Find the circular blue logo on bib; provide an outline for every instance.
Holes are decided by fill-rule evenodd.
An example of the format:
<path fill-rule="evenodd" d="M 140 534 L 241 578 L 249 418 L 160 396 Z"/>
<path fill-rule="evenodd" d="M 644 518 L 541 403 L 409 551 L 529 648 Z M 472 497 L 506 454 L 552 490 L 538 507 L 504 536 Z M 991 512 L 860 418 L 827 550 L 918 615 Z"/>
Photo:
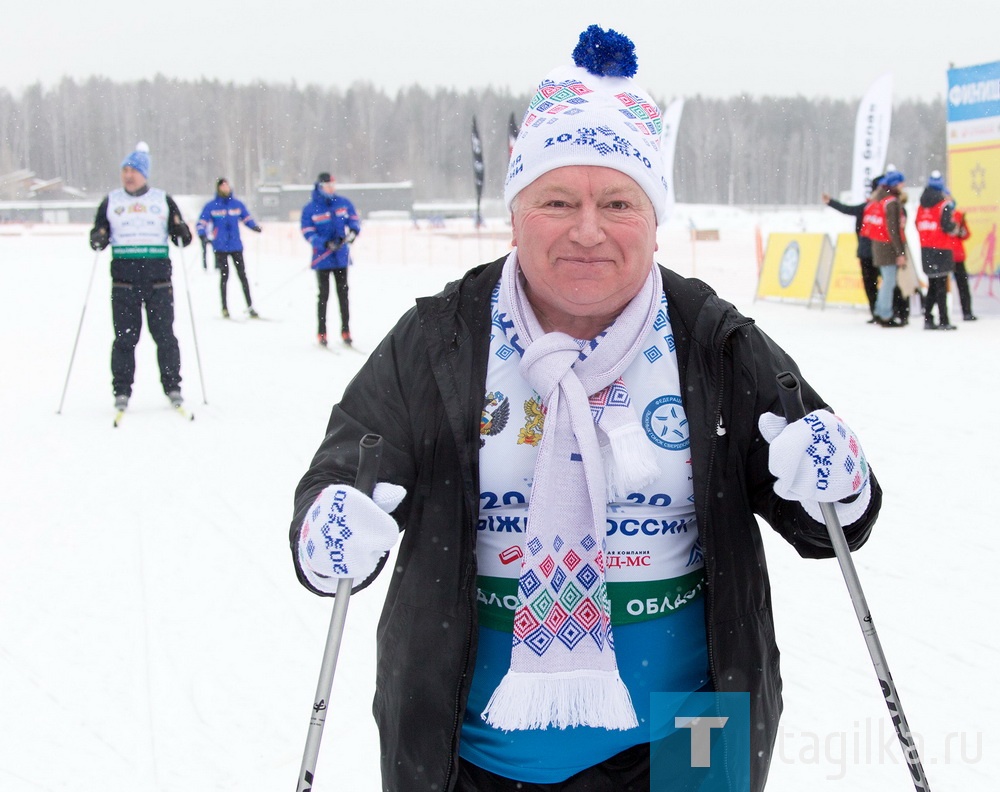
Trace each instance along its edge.
<path fill-rule="evenodd" d="M 662 448 L 669 450 L 684 450 L 690 446 L 689 424 L 679 395 L 664 395 L 654 400 L 645 408 L 642 418 L 642 425 L 647 435 L 652 442 Z"/>

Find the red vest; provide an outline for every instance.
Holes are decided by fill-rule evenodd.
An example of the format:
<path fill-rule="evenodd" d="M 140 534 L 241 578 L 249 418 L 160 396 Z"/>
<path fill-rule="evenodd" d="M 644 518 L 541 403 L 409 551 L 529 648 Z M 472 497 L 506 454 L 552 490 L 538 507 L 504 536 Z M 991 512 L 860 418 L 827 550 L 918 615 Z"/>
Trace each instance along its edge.
<path fill-rule="evenodd" d="M 866 205 L 862 220 L 861 235 L 875 241 L 886 243 L 891 242 L 887 226 L 886 213 L 886 206 L 890 201 L 897 200 L 896 195 L 890 194 L 879 201 L 871 201 Z"/>
<path fill-rule="evenodd" d="M 957 236 L 950 237 L 953 255 L 953 260 L 957 263 L 963 263 L 965 260 L 965 253 L 964 238 Z M 953 211 L 953 219 L 959 232 L 960 232 L 964 225 L 964 213 L 959 210 Z"/>
<path fill-rule="evenodd" d="M 920 206 L 916 216 L 916 226 L 919 236 L 921 248 L 953 249 L 953 238 L 943 231 L 941 225 L 941 220 L 946 201 L 942 200 L 932 207 Z"/>

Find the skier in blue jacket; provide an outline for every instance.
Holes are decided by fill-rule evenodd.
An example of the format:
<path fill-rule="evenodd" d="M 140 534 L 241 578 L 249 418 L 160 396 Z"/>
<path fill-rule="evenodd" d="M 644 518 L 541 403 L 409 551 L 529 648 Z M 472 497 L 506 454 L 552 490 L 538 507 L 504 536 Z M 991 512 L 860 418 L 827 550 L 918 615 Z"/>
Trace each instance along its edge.
<path fill-rule="evenodd" d="M 316 271 L 319 291 L 318 296 L 318 343 L 327 346 L 326 317 L 330 286 L 329 279 L 332 271 L 336 285 L 341 319 L 341 339 L 349 346 L 352 342 L 349 326 L 349 313 L 347 268 L 351 261 L 349 247 L 360 231 L 360 224 L 357 212 L 351 201 L 336 193 L 336 180 L 330 173 L 324 172 L 318 175 L 312 195 L 312 200 L 302 209 L 301 222 L 302 234 L 312 247 L 311 267 Z"/>
<path fill-rule="evenodd" d="M 217 269 L 220 273 L 220 287 L 223 317 L 228 319 L 227 292 L 229 269 L 228 259 L 231 257 L 241 283 L 247 306 L 249 316 L 254 319 L 259 317 L 253 306 L 243 256 L 243 248 L 238 224 L 242 222 L 255 232 L 259 233 L 263 230 L 256 222 L 244 204 L 233 196 L 231 186 L 226 178 L 220 178 L 216 185 L 216 197 L 204 206 L 197 224 L 197 232 L 204 246 L 206 240 L 210 241 L 213 247 Z"/>

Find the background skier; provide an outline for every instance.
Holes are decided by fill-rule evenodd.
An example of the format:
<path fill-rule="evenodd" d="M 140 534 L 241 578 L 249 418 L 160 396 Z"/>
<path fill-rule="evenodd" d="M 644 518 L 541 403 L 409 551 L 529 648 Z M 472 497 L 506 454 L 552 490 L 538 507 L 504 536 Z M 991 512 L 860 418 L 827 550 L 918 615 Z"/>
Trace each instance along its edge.
<path fill-rule="evenodd" d="M 141 141 L 121 164 L 121 188 L 110 193 L 100 204 L 90 236 L 91 249 L 102 250 L 111 244 L 112 311 L 115 334 L 111 357 L 112 380 L 116 410 L 125 410 L 131 395 L 135 369 L 135 348 L 142 328 L 142 309 L 145 305 L 147 326 L 156 343 L 161 384 L 172 405 L 179 408 L 182 403 L 179 345 L 173 331 L 174 307 L 170 262 L 167 245 L 168 238 L 176 245 L 184 247 L 191 243 L 192 235 L 173 199 L 162 190 L 149 187 L 150 159 L 148 146 Z"/>
<path fill-rule="evenodd" d="M 352 342 L 349 324 L 348 267 L 351 262 L 349 247 L 355 240 L 361 228 L 356 209 L 350 200 L 336 193 L 336 180 L 329 172 L 323 172 L 318 175 L 310 202 L 303 208 L 300 227 L 303 235 L 312 247 L 311 267 L 316 271 L 318 286 L 318 343 L 327 346 L 327 310 L 330 288 L 330 278 L 331 272 L 335 280 L 341 320 L 341 338 L 349 346 Z"/>
<path fill-rule="evenodd" d="M 253 231 L 259 233 L 263 230 L 256 222 L 245 205 L 232 194 L 231 184 L 224 178 L 220 178 L 216 184 L 216 197 L 203 207 L 197 225 L 197 232 L 203 243 L 203 248 L 209 238 L 214 251 L 216 266 L 220 274 L 220 288 L 223 317 L 228 318 L 227 289 L 229 270 L 228 261 L 231 257 L 243 290 L 249 316 L 258 319 L 258 315 L 253 307 L 243 254 L 243 247 L 238 224 L 243 223 Z"/>

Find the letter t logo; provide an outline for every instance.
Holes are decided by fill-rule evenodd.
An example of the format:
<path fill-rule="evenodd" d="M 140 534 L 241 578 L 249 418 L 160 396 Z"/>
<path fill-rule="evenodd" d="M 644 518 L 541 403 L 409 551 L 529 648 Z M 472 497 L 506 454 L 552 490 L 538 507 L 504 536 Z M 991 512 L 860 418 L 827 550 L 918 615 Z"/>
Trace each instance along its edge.
<path fill-rule="evenodd" d="M 729 717 L 697 717 L 693 718 L 675 717 L 675 728 L 687 728 L 691 730 L 691 767 L 707 768 L 711 766 L 711 729 L 716 728 L 722 729 L 728 721 Z"/>

